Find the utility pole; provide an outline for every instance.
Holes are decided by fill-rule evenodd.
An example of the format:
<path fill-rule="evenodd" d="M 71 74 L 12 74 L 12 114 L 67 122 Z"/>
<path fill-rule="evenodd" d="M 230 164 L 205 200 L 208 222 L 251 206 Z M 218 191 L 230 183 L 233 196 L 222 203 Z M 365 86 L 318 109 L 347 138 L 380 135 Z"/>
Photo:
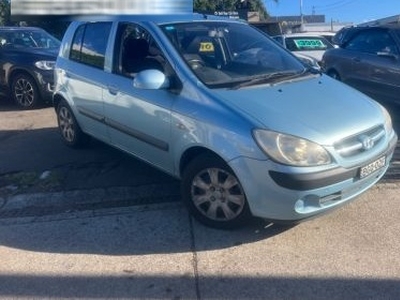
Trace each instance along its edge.
<path fill-rule="evenodd" d="M 304 21 L 303 16 L 303 0 L 300 0 L 300 15 L 301 23 L 302 25 Z"/>
<path fill-rule="evenodd" d="M 300 15 L 301 31 L 303 31 L 304 18 L 303 13 L 303 0 L 300 0 Z"/>

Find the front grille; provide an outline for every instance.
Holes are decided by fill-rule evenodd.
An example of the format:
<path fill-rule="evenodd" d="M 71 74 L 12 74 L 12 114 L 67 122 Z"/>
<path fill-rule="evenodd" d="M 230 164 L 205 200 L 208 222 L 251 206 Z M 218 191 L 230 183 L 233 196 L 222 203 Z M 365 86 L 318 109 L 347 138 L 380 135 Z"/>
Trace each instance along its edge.
<path fill-rule="evenodd" d="M 377 126 L 367 131 L 348 138 L 342 140 L 334 144 L 334 147 L 337 153 L 343 157 L 350 157 L 371 149 L 375 147 L 385 136 L 385 130 L 383 126 Z"/>

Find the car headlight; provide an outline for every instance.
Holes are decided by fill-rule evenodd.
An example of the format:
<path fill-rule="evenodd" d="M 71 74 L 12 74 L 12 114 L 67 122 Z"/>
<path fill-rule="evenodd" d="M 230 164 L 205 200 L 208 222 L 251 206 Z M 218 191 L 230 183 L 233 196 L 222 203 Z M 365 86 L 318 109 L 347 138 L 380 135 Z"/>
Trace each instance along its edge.
<path fill-rule="evenodd" d="M 294 136 L 271 131 L 258 129 L 253 131 L 253 135 L 260 148 L 273 160 L 286 165 L 299 166 L 315 166 L 329 164 L 331 163 L 331 158 L 327 151 L 322 146 L 304 139 Z"/>
<path fill-rule="evenodd" d="M 390 135 L 393 129 L 393 127 L 391 117 L 387 110 L 382 106 L 380 104 L 380 107 L 385 119 L 385 124 L 384 122 L 385 129 L 388 135 Z"/>
<path fill-rule="evenodd" d="M 53 70 L 55 65 L 55 61 L 37 61 L 36 63 L 35 61 L 35 66 L 40 69 L 43 70 Z"/>

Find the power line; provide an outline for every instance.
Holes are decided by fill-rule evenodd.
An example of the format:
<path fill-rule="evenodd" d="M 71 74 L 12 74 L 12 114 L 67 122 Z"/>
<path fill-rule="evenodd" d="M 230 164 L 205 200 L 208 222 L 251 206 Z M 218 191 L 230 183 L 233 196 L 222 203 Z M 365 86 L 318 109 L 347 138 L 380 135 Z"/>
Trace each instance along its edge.
<path fill-rule="evenodd" d="M 343 7 L 347 6 L 356 2 L 356 0 L 340 0 L 342 1 L 337 1 L 333 3 L 322 5 L 313 5 L 314 10 L 318 11 L 327 12 L 343 8 Z"/>

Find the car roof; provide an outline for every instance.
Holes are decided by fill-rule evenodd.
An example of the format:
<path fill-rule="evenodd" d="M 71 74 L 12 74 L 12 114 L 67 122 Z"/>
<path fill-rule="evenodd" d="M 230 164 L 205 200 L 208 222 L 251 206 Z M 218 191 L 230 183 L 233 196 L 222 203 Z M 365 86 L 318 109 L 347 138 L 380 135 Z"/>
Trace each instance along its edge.
<path fill-rule="evenodd" d="M 311 31 L 307 32 L 307 33 L 319 35 L 334 35 L 337 33 L 333 31 Z"/>
<path fill-rule="evenodd" d="M 304 32 L 300 33 L 290 33 L 281 35 L 277 35 L 277 36 L 286 37 L 318 37 L 323 37 L 323 33 L 307 32 Z"/>
<path fill-rule="evenodd" d="M 139 15 L 104 15 L 82 16 L 78 16 L 73 20 L 80 21 L 123 21 L 130 22 L 128 21 L 141 22 L 151 22 L 159 24 L 168 23 L 173 23 L 199 21 L 206 21 L 208 20 L 213 21 L 236 22 L 247 23 L 247 22 L 237 19 L 212 15 L 209 15 L 197 13 L 189 13 L 187 14 L 175 14 Z"/>
<path fill-rule="evenodd" d="M 400 30 L 400 25 L 398 24 L 380 24 L 382 25 L 361 26 L 363 25 L 357 26 L 343 27 L 343 28 L 339 30 L 333 38 L 333 42 L 339 46 L 344 44 L 357 33 L 361 31 L 375 29 L 387 29 Z"/>

